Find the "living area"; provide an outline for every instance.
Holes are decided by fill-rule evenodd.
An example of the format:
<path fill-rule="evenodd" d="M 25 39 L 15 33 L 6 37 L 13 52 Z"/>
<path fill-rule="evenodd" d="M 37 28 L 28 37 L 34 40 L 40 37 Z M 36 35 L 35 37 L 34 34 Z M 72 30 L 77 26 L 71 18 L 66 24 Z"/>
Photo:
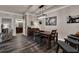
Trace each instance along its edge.
<path fill-rule="evenodd" d="M 58 53 L 58 51 L 61 52 L 61 53 L 64 52 L 64 53 L 78 53 L 79 52 L 79 5 L 24 5 L 24 6 L 19 6 L 18 4 L 17 7 L 16 6 L 12 6 L 12 5 L 11 6 L 7 6 L 8 5 L 0 6 L 0 7 L 3 7 L 4 9 L 1 9 L 1 10 L 4 10 L 7 11 L 8 10 L 8 11 L 12 11 L 12 12 L 2 12 L 1 16 L 0 17 L 1 17 L 0 21 L 4 20 L 2 18 L 8 17 L 12 19 L 12 23 L 8 21 L 12 25 L 10 26 L 11 28 L 10 29 L 12 30 L 12 33 L 8 37 L 11 35 L 11 38 L 10 39 L 12 39 L 14 41 L 14 39 L 12 39 L 12 37 L 17 39 L 17 35 L 16 35 L 16 21 L 18 19 L 24 20 L 24 23 L 20 25 L 22 25 L 23 29 L 22 29 L 23 33 L 21 33 L 22 34 L 21 36 L 18 36 L 18 40 L 17 41 L 19 41 L 18 43 L 25 42 L 22 44 L 18 46 L 24 46 L 24 48 L 22 48 L 20 47 L 21 49 L 23 49 L 27 47 L 28 48 L 28 45 L 27 44 L 29 44 L 29 42 L 32 42 L 32 44 L 30 43 L 31 45 L 33 45 L 33 47 L 29 48 L 29 50 L 31 50 L 31 51 L 35 49 L 38 49 L 38 48 L 35 48 L 36 46 L 33 45 L 33 44 L 39 45 L 39 48 L 44 50 L 44 52 L 46 52 L 49 51 L 50 49 L 51 51 L 54 50 L 54 53 L 56 53 L 57 52 Z M 9 8 L 11 8 L 11 7 L 14 8 L 14 10 L 13 9 L 10 10 Z M 26 53 L 29 53 L 27 52 L 27 49 L 25 49 L 25 51 Z M 2 28 L 0 27 L 0 30 L 2 30 Z M 31 41 L 29 41 L 30 39 L 29 38 L 31 38 Z M 4 8 L 7 7 L 8 9 Z M 2 22 L 0 23 L 1 26 Z M 16 13 L 13 13 L 13 12 L 16 12 Z M 2 45 L 3 43 L 0 43 Z M 25 46 L 23 44 L 26 44 Z M 26 11 L 26 9 L 28 10 Z M 2 33 L 2 31 L 0 31 Z M 27 41 L 28 43 L 26 43 Z M 5 34 L 8 35 L 8 34 Z M 25 40 L 25 41 L 22 41 Z M 53 50 L 52 47 L 53 47 Z M 13 51 L 10 51 L 13 52 Z M 52 52 L 49 52 L 52 53 Z M 17 8 L 15 9 L 15 8 Z M 17 10 L 17 9 L 19 9 Z M 14 11 L 14 10 L 16 10 Z M 5 16 L 3 17 L 3 16 Z M 5 42 L 4 43 L 5 44 Z M 61 47 L 59 48 L 59 47 Z M 33 53 L 31 52 L 31 53 Z M 13 11 L 12 11 L 13 10 Z M 20 10 L 20 11 L 19 10 Z M 25 11 L 26 11 L 26 12 Z M 24 12 L 25 12 L 25 13 Z M 24 13 L 24 14 L 23 13 Z M 21 36 L 22 36 L 22 37 Z M 21 37 L 21 38 L 20 37 Z M 22 39 L 23 39 L 23 40 Z M 16 41 L 16 40 L 15 40 Z M 20 40 L 20 41 L 19 40 Z M 1 41 L 2 42 L 2 41 Z M 8 42 L 8 41 L 7 41 Z M 7 43 L 8 44 L 8 43 Z M 16 43 L 17 44 L 17 43 Z M 16 46 L 16 45 L 15 45 Z M 27 45 L 27 46 L 26 45 Z M 19 48 L 18 48 L 19 49 Z M 4 49 L 5 50 L 5 49 Z M 38 52 L 38 51 L 37 51 Z M 35 53 L 35 52 L 34 52 Z M 43 52 L 42 52 L 43 53 Z"/>

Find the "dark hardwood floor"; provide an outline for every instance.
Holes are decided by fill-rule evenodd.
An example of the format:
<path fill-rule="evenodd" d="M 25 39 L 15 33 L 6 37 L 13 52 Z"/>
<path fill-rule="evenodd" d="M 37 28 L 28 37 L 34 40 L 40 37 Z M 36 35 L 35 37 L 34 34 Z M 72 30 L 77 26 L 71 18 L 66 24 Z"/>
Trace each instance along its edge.
<path fill-rule="evenodd" d="M 52 48 L 50 50 L 46 50 L 46 51 L 42 48 L 39 47 L 39 44 L 35 43 L 37 42 L 32 41 L 33 38 L 32 37 L 28 37 L 24 36 L 21 34 L 17 34 L 17 36 L 11 40 L 3 43 L 0 43 L 0 53 L 55 53 L 56 51 L 55 47 L 54 49 L 52 45 Z"/>

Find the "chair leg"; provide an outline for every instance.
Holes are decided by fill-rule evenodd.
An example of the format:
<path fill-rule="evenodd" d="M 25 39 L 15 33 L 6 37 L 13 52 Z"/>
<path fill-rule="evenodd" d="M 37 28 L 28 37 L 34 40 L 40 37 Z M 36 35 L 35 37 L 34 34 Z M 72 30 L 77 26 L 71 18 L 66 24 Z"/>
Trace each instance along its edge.
<path fill-rule="evenodd" d="M 56 44 L 55 39 L 54 41 L 53 39 L 54 43 L 54 47 Z"/>
<path fill-rule="evenodd" d="M 79 50 L 79 44 L 78 46 L 78 52 Z"/>
<path fill-rule="evenodd" d="M 57 45 L 56 53 L 58 53 L 59 49 L 59 45 Z"/>
<path fill-rule="evenodd" d="M 67 53 L 64 51 L 63 49 L 63 53 Z"/>
<path fill-rule="evenodd" d="M 40 47 L 43 46 L 43 38 L 41 36 L 40 41 Z"/>

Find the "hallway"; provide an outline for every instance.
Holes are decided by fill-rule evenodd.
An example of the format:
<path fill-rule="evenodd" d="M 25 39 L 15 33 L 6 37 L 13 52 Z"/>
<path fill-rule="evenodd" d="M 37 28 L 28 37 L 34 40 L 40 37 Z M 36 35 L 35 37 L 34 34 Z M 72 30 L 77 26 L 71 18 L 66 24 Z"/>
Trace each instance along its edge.
<path fill-rule="evenodd" d="M 30 39 L 34 39 L 30 37 L 28 37 L 28 38 L 21 34 L 16 34 L 18 35 L 11 40 L 3 43 L 0 43 L 0 53 L 44 53 L 42 52 L 50 53 L 48 52 L 53 53 L 55 53 L 55 50 L 53 48 L 49 50 L 45 51 L 42 49 L 40 49 L 39 45 L 35 42 Z"/>

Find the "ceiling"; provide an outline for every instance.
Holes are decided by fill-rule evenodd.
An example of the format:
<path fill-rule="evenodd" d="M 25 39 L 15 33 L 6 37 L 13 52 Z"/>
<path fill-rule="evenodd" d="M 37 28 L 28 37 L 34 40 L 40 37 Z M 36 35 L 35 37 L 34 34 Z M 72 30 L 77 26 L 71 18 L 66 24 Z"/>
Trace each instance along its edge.
<path fill-rule="evenodd" d="M 26 13 L 24 12 L 29 12 L 35 14 L 40 14 L 41 13 L 41 9 L 38 7 L 42 5 L 0 5 L 0 11 L 4 11 L 16 13 L 21 14 Z M 63 6 L 61 5 L 44 5 L 44 7 L 42 9 L 43 12 L 45 12 L 51 9 L 53 9 L 57 7 L 57 8 Z"/>

